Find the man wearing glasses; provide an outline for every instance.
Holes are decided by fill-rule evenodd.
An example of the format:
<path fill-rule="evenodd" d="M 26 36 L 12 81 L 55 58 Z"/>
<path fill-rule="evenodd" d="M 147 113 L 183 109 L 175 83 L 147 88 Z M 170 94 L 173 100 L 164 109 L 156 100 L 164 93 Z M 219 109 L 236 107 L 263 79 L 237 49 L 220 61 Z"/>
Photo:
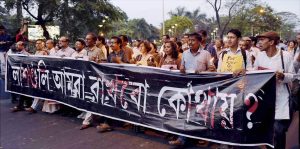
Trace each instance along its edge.
<path fill-rule="evenodd" d="M 129 63 L 129 61 L 125 54 L 125 52 L 121 49 L 122 43 L 121 39 L 118 37 L 114 36 L 112 37 L 111 38 L 111 44 L 110 46 L 113 51 L 113 52 L 109 54 L 108 58 L 108 62 L 111 63 L 119 63 L 117 64 L 124 63 Z"/>
<path fill-rule="evenodd" d="M 55 55 L 55 56 L 66 57 L 71 57 L 71 56 L 75 50 L 70 47 L 69 46 L 69 39 L 67 37 L 63 36 L 59 39 L 59 45 L 60 49 L 58 51 Z"/>

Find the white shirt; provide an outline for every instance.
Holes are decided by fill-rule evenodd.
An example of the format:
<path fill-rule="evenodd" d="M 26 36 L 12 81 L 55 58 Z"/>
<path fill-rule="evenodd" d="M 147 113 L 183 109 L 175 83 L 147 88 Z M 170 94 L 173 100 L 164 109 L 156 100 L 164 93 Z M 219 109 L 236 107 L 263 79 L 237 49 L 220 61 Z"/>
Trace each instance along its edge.
<path fill-rule="evenodd" d="M 286 52 L 287 51 L 282 51 L 285 70 L 284 71 L 284 76 L 285 76 L 283 81 L 277 81 L 276 84 L 276 93 L 275 114 L 275 118 L 276 120 L 285 119 L 289 119 L 289 94 L 286 85 L 286 83 L 290 83 L 293 79 L 294 68 L 293 66 L 292 59 L 291 55 Z M 265 51 L 259 52 L 256 59 L 254 64 L 254 68 L 257 70 L 262 69 L 266 69 L 283 72 L 282 62 L 281 59 L 280 52 L 281 50 L 277 49 L 277 54 L 272 57 L 268 57 Z"/>
<path fill-rule="evenodd" d="M 57 51 L 58 52 L 54 55 L 57 56 L 62 56 L 71 57 L 71 56 L 75 50 L 72 48 L 68 47 L 64 49 L 63 48 Z"/>
<path fill-rule="evenodd" d="M 83 48 L 80 52 L 76 51 L 70 56 L 73 58 L 84 58 L 84 56 L 87 56 L 87 51 L 84 49 Z"/>

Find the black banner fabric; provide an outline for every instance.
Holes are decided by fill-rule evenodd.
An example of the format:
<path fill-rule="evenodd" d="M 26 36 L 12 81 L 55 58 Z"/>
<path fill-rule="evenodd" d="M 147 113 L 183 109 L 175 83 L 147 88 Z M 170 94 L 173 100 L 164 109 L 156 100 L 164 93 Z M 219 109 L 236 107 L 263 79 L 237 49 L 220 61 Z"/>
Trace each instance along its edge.
<path fill-rule="evenodd" d="M 17 55 L 9 55 L 7 62 L 6 87 L 7 91 L 32 97 L 38 97 L 42 99 L 49 99 L 83 110 L 114 119 L 123 121 L 166 132 L 193 138 L 206 140 L 224 144 L 248 146 L 261 145 L 266 145 L 273 146 L 273 128 L 276 94 L 276 84 L 274 72 L 254 73 L 234 78 L 229 74 L 212 73 L 194 74 L 186 74 L 153 68 L 130 65 L 106 64 L 97 64 L 89 61 L 48 57 L 25 56 Z"/>

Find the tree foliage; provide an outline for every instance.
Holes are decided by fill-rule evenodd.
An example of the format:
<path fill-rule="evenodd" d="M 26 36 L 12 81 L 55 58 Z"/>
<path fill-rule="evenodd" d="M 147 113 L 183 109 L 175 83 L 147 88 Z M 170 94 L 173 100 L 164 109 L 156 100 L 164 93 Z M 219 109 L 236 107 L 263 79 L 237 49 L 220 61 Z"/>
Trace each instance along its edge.
<path fill-rule="evenodd" d="M 165 21 L 165 25 L 166 31 L 169 31 L 169 34 L 173 36 L 177 37 L 185 33 L 191 32 L 195 30 L 194 27 L 192 20 L 187 17 L 183 16 L 174 16 L 170 19 Z"/>
<path fill-rule="evenodd" d="M 149 24 L 144 20 L 146 19 L 131 19 L 133 20 L 123 21 L 116 21 L 111 23 L 111 28 L 112 28 L 110 32 L 108 32 L 108 35 L 111 36 L 123 35 L 127 35 L 133 39 L 149 40 L 151 41 L 159 38 L 159 30 L 155 27 L 153 25 Z"/>

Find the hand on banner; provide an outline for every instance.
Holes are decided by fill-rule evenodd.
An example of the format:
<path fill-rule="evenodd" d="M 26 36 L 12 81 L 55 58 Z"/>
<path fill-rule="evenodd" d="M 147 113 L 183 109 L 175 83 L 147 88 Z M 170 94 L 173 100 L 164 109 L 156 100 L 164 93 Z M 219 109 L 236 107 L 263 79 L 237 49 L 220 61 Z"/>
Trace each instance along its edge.
<path fill-rule="evenodd" d="M 281 80 L 281 82 L 284 78 L 284 73 L 277 71 L 276 72 L 276 78 L 277 80 Z"/>
<path fill-rule="evenodd" d="M 185 73 L 185 69 L 184 65 L 181 65 L 180 67 L 180 71 L 181 73 Z"/>
<path fill-rule="evenodd" d="M 245 75 L 246 73 L 245 69 L 242 69 L 238 70 L 234 72 L 233 73 L 233 77 L 236 77 L 240 75 Z"/>
<path fill-rule="evenodd" d="M 211 64 L 213 65 L 209 65 L 208 67 L 208 71 L 212 72 L 216 72 L 216 68 L 215 65 Z"/>
<path fill-rule="evenodd" d="M 116 56 L 118 57 L 113 57 L 112 60 L 114 63 L 118 63 L 118 64 L 122 63 L 121 58 L 122 57 L 120 57 Z"/>

